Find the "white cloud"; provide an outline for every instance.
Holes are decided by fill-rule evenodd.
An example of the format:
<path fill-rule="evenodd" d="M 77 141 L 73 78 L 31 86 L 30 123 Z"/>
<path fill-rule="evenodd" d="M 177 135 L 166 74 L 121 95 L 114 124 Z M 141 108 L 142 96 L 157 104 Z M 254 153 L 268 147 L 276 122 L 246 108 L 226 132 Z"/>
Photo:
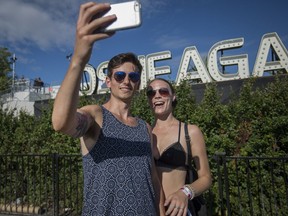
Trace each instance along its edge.
<path fill-rule="evenodd" d="M 21 1 L 10 0 L 1 3 L 0 12 L 0 41 L 5 44 L 13 44 L 13 46 L 21 46 L 26 47 L 32 45 L 44 50 L 55 48 L 64 48 L 73 41 L 75 25 L 75 20 L 70 20 L 68 23 L 67 17 L 65 20 L 64 17 L 65 12 L 63 9 L 61 14 L 55 5 L 44 5 L 34 4 Z M 41 0 L 38 2 L 41 3 Z"/>

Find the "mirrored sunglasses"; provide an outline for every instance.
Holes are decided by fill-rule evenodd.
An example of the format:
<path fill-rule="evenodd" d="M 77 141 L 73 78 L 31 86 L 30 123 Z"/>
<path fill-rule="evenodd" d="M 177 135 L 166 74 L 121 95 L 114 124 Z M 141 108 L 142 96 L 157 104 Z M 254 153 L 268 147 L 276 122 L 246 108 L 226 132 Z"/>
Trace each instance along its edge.
<path fill-rule="evenodd" d="M 118 71 L 114 73 L 114 79 L 118 82 L 122 82 L 125 78 L 128 73 L 128 75 L 129 79 L 133 82 L 135 83 L 139 81 L 140 79 L 140 74 L 141 73 L 135 72 L 126 73 L 122 71 Z"/>
<path fill-rule="evenodd" d="M 168 88 L 162 88 L 155 90 L 151 88 L 149 88 L 146 93 L 146 94 L 148 97 L 148 98 L 152 99 L 156 94 L 157 90 L 162 97 L 167 97 L 171 94 L 170 93 Z"/>

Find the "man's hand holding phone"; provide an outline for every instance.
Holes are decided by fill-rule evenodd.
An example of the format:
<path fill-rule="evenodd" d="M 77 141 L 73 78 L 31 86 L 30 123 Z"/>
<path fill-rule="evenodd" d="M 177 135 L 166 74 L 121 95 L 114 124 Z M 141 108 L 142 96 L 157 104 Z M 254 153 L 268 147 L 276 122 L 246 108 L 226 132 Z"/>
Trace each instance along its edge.
<path fill-rule="evenodd" d="M 90 2 L 82 4 L 80 8 L 77 24 L 76 40 L 75 44 L 73 57 L 77 57 L 77 62 L 84 68 L 89 59 L 91 55 L 93 45 L 95 41 L 101 40 L 112 36 L 115 31 L 133 28 L 135 28 L 141 25 L 141 4 L 137 1 L 131 1 L 115 4 Z"/>
<path fill-rule="evenodd" d="M 81 64 L 84 68 L 90 57 L 93 45 L 95 41 L 103 39 L 110 37 L 114 33 L 108 32 L 99 32 L 95 34 L 100 29 L 112 23 L 117 19 L 115 15 L 108 16 L 104 17 L 100 17 L 96 19 L 92 19 L 95 15 L 100 14 L 110 9 L 110 4 L 106 3 L 101 3 L 89 2 L 81 5 L 80 7 L 76 30 L 76 39 L 75 43 L 74 52 L 72 59 L 77 58 L 77 63 Z"/>

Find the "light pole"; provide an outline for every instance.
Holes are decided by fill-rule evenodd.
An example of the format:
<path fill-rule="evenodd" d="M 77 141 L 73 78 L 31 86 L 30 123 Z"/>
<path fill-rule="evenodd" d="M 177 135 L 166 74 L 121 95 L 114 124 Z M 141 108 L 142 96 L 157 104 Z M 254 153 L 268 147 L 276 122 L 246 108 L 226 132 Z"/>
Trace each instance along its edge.
<path fill-rule="evenodd" d="M 11 57 L 12 65 L 12 96 L 14 96 L 14 92 L 15 82 L 15 67 L 17 58 L 16 57 L 15 53 L 14 52 L 12 59 Z"/>

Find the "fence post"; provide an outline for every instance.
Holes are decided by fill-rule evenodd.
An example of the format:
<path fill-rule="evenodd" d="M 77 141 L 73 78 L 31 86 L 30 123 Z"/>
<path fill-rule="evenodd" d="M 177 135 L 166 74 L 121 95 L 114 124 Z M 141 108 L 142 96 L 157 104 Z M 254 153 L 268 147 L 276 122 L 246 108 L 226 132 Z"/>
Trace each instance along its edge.
<path fill-rule="evenodd" d="M 222 176 L 221 167 L 223 164 L 223 157 L 227 154 L 224 152 L 216 152 L 214 156 L 215 156 L 217 164 L 217 168 L 218 182 L 218 189 L 220 201 L 221 216 L 224 216 L 225 214 L 225 208 L 223 204 L 223 200 L 224 194 L 223 196 L 223 191 Z"/>
<path fill-rule="evenodd" d="M 53 204 L 54 210 L 53 208 L 54 213 L 53 214 L 54 216 L 58 216 L 59 214 L 59 154 L 55 153 L 52 154 L 52 158 L 53 176 Z"/>
<path fill-rule="evenodd" d="M 228 213 L 228 216 L 232 215 L 231 214 L 230 197 L 229 189 L 230 187 L 229 185 L 228 172 L 226 164 L 226 155 L 223 155 L 222 158 L 224 173 L 224 181 L 225 189 L 226 205 Z"/>

